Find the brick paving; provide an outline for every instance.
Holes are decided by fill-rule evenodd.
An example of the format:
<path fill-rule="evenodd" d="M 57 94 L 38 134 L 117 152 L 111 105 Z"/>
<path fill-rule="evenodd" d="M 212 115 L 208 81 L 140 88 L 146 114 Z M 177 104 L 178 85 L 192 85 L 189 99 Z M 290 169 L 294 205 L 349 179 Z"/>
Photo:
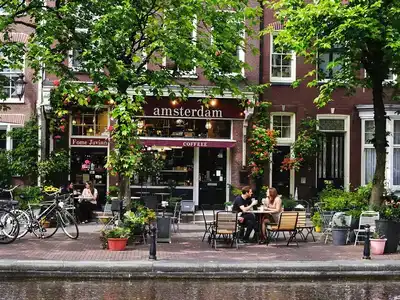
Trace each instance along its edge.
<path fill-rule="evenodd" d="M 181 224 L 181 233 L 173 233 L 172 243 L 158 243 L 157 248 L 157 254 L 158 260 L 180 261 L 288 261 L 323 261 L 346 260 L 361 260 L 363 247 L 350 245 L 344 246 L 335 246 L 331 244 L 325 245 L 322 241 L 312 242 L 300 242 L 298 249 L 295 245 L 288 248 L 282 239 L 278 246 L 251 244 L 240 245 L 239 250 L 232 248 L 220 248 L 216 251 L 210 247 L 207 242 L 201 242 L 203 225 Z M 41 240 L 29 235 L 9 245 L 0 245 L 0 259 L 37 260 L 89 261 L 121 261 L 148 260 L 149 250 L 149 245 L 140 245 L 128 246 L 127 251 L 115 252 L 103 250 L 99 239 L 99 232 L 102 226 L 87 224 L 80 226 L 81 233 L 78 240 L 70 240 L 60 231 L 53 237 L 47 240 Z M 375 256 L 372 259 L 381 260 L 400 260 L 400 253 L 391 255 Z"/>

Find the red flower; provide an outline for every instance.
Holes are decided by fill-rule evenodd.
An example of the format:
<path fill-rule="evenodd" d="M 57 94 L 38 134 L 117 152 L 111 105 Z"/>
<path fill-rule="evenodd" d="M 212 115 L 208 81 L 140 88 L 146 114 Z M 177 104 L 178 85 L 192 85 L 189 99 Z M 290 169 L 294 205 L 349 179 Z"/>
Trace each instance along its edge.
<path fill-rule="evenodd" d="M 110 132 L 114 130 L 112 129 L 114 129 L 112 125 L 111 124 L 108 128 L 108 132 L 109 130 Z"/>
<path fill-rule="evenodd" d="M 97 92 L 99 91 L 99 87 L 96 85 L 94 88 L 94 92 L 98 93 Z"/>
<path fill-rule="evenodd" d="M 215 52 L 215 56 L 217 56 L 217 57 L 221 55 L 221 50 L 220 52 L 219 50 Z"/>
<path fill-rule="evenodd" d="M 65 127 L 66 126 L 62 125 L 58 128 L 63 132 L 65 131 Z"/>
<path fill-rule="evenodd" d="M 54 80 L 53 83 L 54 86 L 59 86 L 60 85 L 60 81 L 58 80 Z"/>
<path fill-rule="evenodd" d="M 252 128 L 255 129 L 256 129 L 256 125 L 253 125 Z"/>
<path fill-rule="evenodd" d="M 90 103 L 91 99 L 91 97 L 89 95 L 87 98 L 87 102 Z"/>

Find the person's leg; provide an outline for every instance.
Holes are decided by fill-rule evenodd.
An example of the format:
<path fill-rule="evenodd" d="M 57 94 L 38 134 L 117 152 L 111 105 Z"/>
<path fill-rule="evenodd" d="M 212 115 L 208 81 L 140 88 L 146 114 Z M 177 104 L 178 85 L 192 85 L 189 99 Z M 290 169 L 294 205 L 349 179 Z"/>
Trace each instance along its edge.
<path fill-rule="evenodd" d="M 244 222 L 246 227 L 246 231 L 244 236 L 243 239 L 244 240 L 249 240 L 250 235 L 253 230 L 254 228 L 255 230 L 255 219 L 254 215 L 249 213 L 250 214 L 245 214 L 244 218 Z"/>
<path fill-rule="evenodd" d="M 81 218 L 81 222 L 83 223 L 88 221 L 89 211 L 88 202 L 84 201 L 83 200 L 80 204 Z"/>

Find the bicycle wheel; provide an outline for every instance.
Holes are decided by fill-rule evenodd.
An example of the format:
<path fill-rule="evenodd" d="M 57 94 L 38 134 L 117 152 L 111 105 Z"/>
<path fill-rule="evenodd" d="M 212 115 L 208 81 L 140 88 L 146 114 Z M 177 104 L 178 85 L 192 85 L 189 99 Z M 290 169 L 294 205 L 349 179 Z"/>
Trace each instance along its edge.
<path fill-rule="evenodd" d="M 13 242 L 17 239 L 19 232 L 19 224 L 16 216 L 10 212 L 6 210 L 1 209 L 0 212 L 0 244 L 8 244 Z"/>
<path fill-rule="evenodd" d="M 25 211 L 19 210 L 13 210 L 12 212 L 14 213 L 17 218 L 20 228 L 18 238 L 21 238 L 25 236 L 28 232 L 30 228 L 31 224 L 31 220 L 29 216 Z"/>
<path fill-rule="evenodd" d="M 57 215 L 56 210 L 53 210 L 46 215 L 40 218 L 37 222 L 36 226 L 33 226 L 33 232 L 37 237 L 46 239 L 52 237 L 57 231 L 59 227 L 59 224 Z"/>
<path fill-rule="evenodd" d="M 79 236 L 79 231 L 75 218 L 67 211 L 60 211 L 58 212 L 59 220 L 59 224 L 64 232 L 69 238 L 73 239 L 77 239 Z"/>

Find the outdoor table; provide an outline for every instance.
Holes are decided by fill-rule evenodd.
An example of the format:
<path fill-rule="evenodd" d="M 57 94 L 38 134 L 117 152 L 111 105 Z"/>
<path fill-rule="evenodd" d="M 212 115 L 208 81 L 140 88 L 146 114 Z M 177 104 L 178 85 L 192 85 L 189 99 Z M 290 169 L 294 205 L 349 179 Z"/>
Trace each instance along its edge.
<path fill-rule="evenodd" d="M 142 197 L 133 196 L 132 195 L 131 200 L 140 200 L 141 198 Z"/>
<path fill-rule="evenodd" d="M 154 195 L 161 196 L 162 197 L 162 201 L 164 201 L 164 196 L 168 196 L 171 194 L 169 193 L 160 192 L 158 193 L 154 193 Z"/>
<path fill-rule="evenodd" d="M 258 240 L 260 240 L 260 235 L 262 230 L 262 226 L 263 216 L 269 214 L 269 215 L 272 213 L 264 210 L 262 211 L 257 209 L 257 210 L 248 211 L 247 213 L 255 213 L 253 214 L 258 215 L 259 219 L 259 235 Z"/>

